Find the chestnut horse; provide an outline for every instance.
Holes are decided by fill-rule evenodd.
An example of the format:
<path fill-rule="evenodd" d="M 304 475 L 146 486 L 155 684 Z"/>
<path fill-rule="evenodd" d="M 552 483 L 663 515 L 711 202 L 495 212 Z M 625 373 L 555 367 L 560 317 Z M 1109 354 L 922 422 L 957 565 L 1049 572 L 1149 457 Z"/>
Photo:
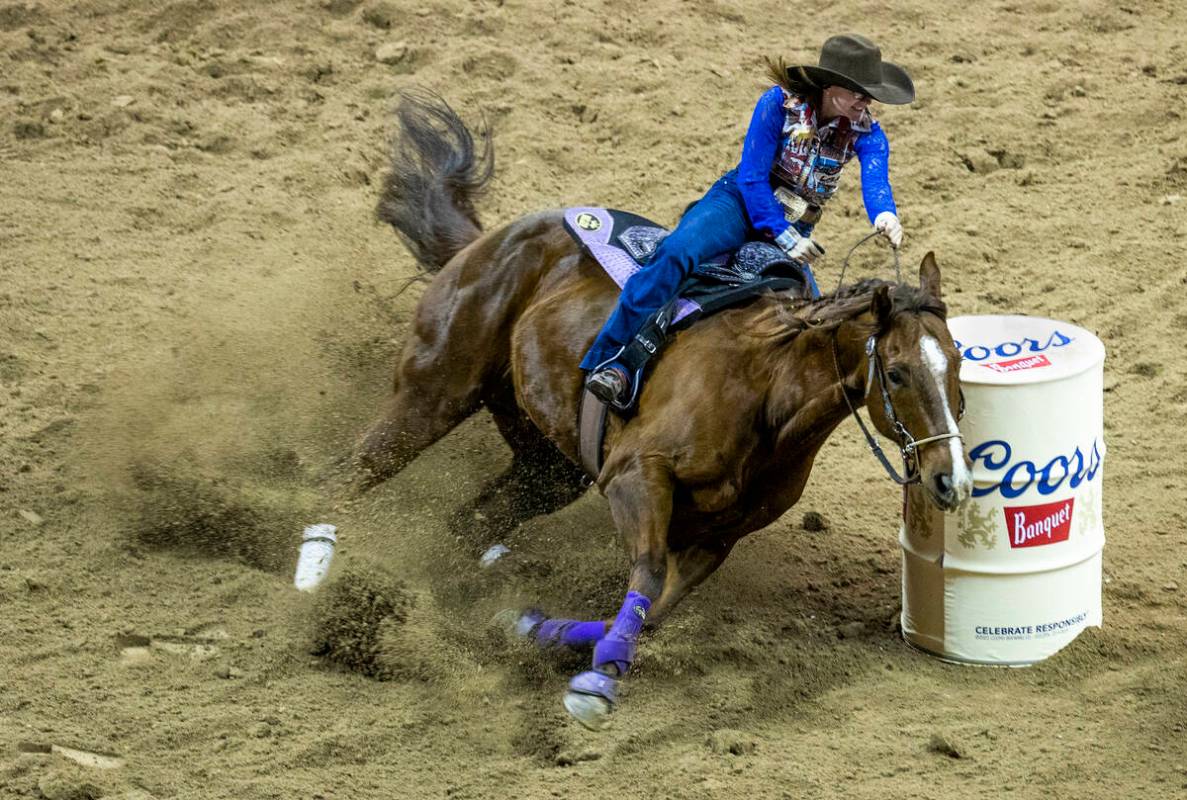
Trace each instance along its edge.
<path fill-rule="evenodd" d="M 626 600 L 614 620 L 584 622 L 521 614 L 517 630 L 542 645 L 594 646 L 593 669 L 572 678 L 564 705 L 583 725 L 598 728 L 613 708 L 619 681 L 629 670 L 643 624 L 655 625 L 723 562 L 740 538 L 773 522 L 799 499 L 821 446 L 854 406 L 864 405 L 877 431 L 911 452 L 916 477 L 935 506 L 950 511 L 968 496 L 972 483 L 957 429 L 959 356 L 946 325 L 939 269 L 930 253 L 920 267 L 920 287 L 869 280 L 813 302 L 770 294 L 702 320 L 676 334 L 645 382 L 635 415 L 607 423 L 602 472 L 593 478 L 608 502 L 631 563 Z M 423 268 L 435 274 L 418 304 L 385 414 L 369 430 L 358 453 L 361 481 L 368 487 L 393 476 L 435 441 L 483 406 L 489 409 L 514 454 L 509 469 L 490 483 L 463 515 L 489 540 L 532 516 L 557 510 L 580 496 L 587 485 L 578 464 L 577 412 L 583 378 L 576 365 L 616 303 L 617 287 L 565 231 L 560 210 L 534 214 L 483 234 L 472 201 L 492 174 L 491 139 L 485 132 L 483 153 L 477 153 L 472 135 L 448 105 L 433 95 L 405 95 L 397 112 L 399 129 L 377 214 L 393 226 Z"/>

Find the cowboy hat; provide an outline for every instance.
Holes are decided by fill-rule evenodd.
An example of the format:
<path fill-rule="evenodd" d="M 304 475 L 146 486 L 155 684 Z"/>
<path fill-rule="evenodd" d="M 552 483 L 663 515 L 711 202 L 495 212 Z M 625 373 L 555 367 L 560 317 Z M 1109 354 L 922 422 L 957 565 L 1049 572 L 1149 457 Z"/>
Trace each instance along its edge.
<path fill-rule="evenodd" d="M 821 89 L 831 85 L 839 85 L 850 90 L 863 93 L 878 101 L 889 104 L 905 104 L 914 101 L 915 92 L 912 80 L 903 68 L 893 63 L 882 60 L 880 49 L 870 40 L 855 34 L 831 36 L 822 46 L 818 65 L 805 65 L 787 68 L 788 78 L 794 82 L 804 82 Z"/>

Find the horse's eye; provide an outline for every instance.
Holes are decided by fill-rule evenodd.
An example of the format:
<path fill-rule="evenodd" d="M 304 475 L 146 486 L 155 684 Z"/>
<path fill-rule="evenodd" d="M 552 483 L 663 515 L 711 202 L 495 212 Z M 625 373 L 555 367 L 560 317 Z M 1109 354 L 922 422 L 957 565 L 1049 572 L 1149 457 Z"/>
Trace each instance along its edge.
<path fill-rule="evenodd" d="M 903 386 L 905 382 L 904 374 L 897 368 L 891 368 L 887 370 L 886 375 L 888 382 L 892 387 L 897 388 Z"/>

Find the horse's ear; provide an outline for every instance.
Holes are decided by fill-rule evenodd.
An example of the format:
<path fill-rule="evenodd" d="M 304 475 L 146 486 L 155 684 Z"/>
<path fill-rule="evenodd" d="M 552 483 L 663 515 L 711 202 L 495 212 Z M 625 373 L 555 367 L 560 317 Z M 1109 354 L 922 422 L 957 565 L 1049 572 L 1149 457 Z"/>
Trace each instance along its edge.
<path fill-rule="evenodd" d="M 871 311 L 877 322 L 879 328 L 885 328 L 890 321 L 893 304 L 890 294 L 890 288 L 886 285 L 881 285 L 876 288 L 873 294 L 871 302 Z"/>
<path fill-rule="evenodd" d="M 941 274 L 933 252 L 929 251 L 924 257 L 920 266 L 920 287 L 923 292 L 937 300 L 941 300 Z"/>

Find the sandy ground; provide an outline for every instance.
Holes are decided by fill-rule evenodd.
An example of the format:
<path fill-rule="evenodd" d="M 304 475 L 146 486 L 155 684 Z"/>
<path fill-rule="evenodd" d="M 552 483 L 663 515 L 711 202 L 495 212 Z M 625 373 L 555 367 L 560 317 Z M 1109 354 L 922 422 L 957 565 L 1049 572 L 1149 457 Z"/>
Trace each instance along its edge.
<path fill-rule="evenodd" d="M 951 3 L 838 0 L 795 17 L 802 4 L 663 0 L 643 6 L 603 2 L 229 2 L 0 2 L 0 797 L 71 798 L 655 797 L 702 798 L 1182 797 L 1187 790 L 1187 528 L 1183 506 L 1187 408 L 1187 119 L 1187 8 L 1174 0 L 982 3 L 959 15 Z M 530 603 L 581 617 L 616 609 L 626 568 L 603 499 L 595 495 L 511 534 L 519 567 L 481 575 L 446 530 L 445 519 L 510 458 L 488 417 L 481 413 L 356 507 L 332 508 L 322 485 L 381 403 L 417 295 L 412 259 L 373 215 L 395 93 L 415 83 L 441 92 L 474 124 L 484 113 L 495 129 L 498 176 L 480 211 L 489 226 L 540 208 L 595 202 L 669 221 L 736 158 L 767 53 L 810 62 L 824 37 L 841 30 L 865 31 L 917 77 L 919 102 L 879 112 L 894 149 L 892 176 L 907 232 L 906 261 L 937 251 L 954 314 L 1021 311 L 1068 320 L 1097 332 L 1106 345 L 1105 625 L 1031 670 L 976 669 L 945 664 L 908 650 L 893 626 L 899 603 L 896 494 L 847 423 L 826 450 L 801 505 L 755 536 L 643 646 L 629 695 L 609 731 L 591 735 L 565 718 L 560 688 L 585 658 L 544 656 L 503 642 L 485 623 L 500 606 Z M 311 598 L 290 585 L 302 523 L 334 521 L 343 536 L 333 581 Z M 833 255 L 867 229 L 853 175 L 818 232 Z M 830 520 L 825 532 L 802 530 L 807 509 Z M 836 256 L 819 273 L 827 286 L 840 266 Z"/>

